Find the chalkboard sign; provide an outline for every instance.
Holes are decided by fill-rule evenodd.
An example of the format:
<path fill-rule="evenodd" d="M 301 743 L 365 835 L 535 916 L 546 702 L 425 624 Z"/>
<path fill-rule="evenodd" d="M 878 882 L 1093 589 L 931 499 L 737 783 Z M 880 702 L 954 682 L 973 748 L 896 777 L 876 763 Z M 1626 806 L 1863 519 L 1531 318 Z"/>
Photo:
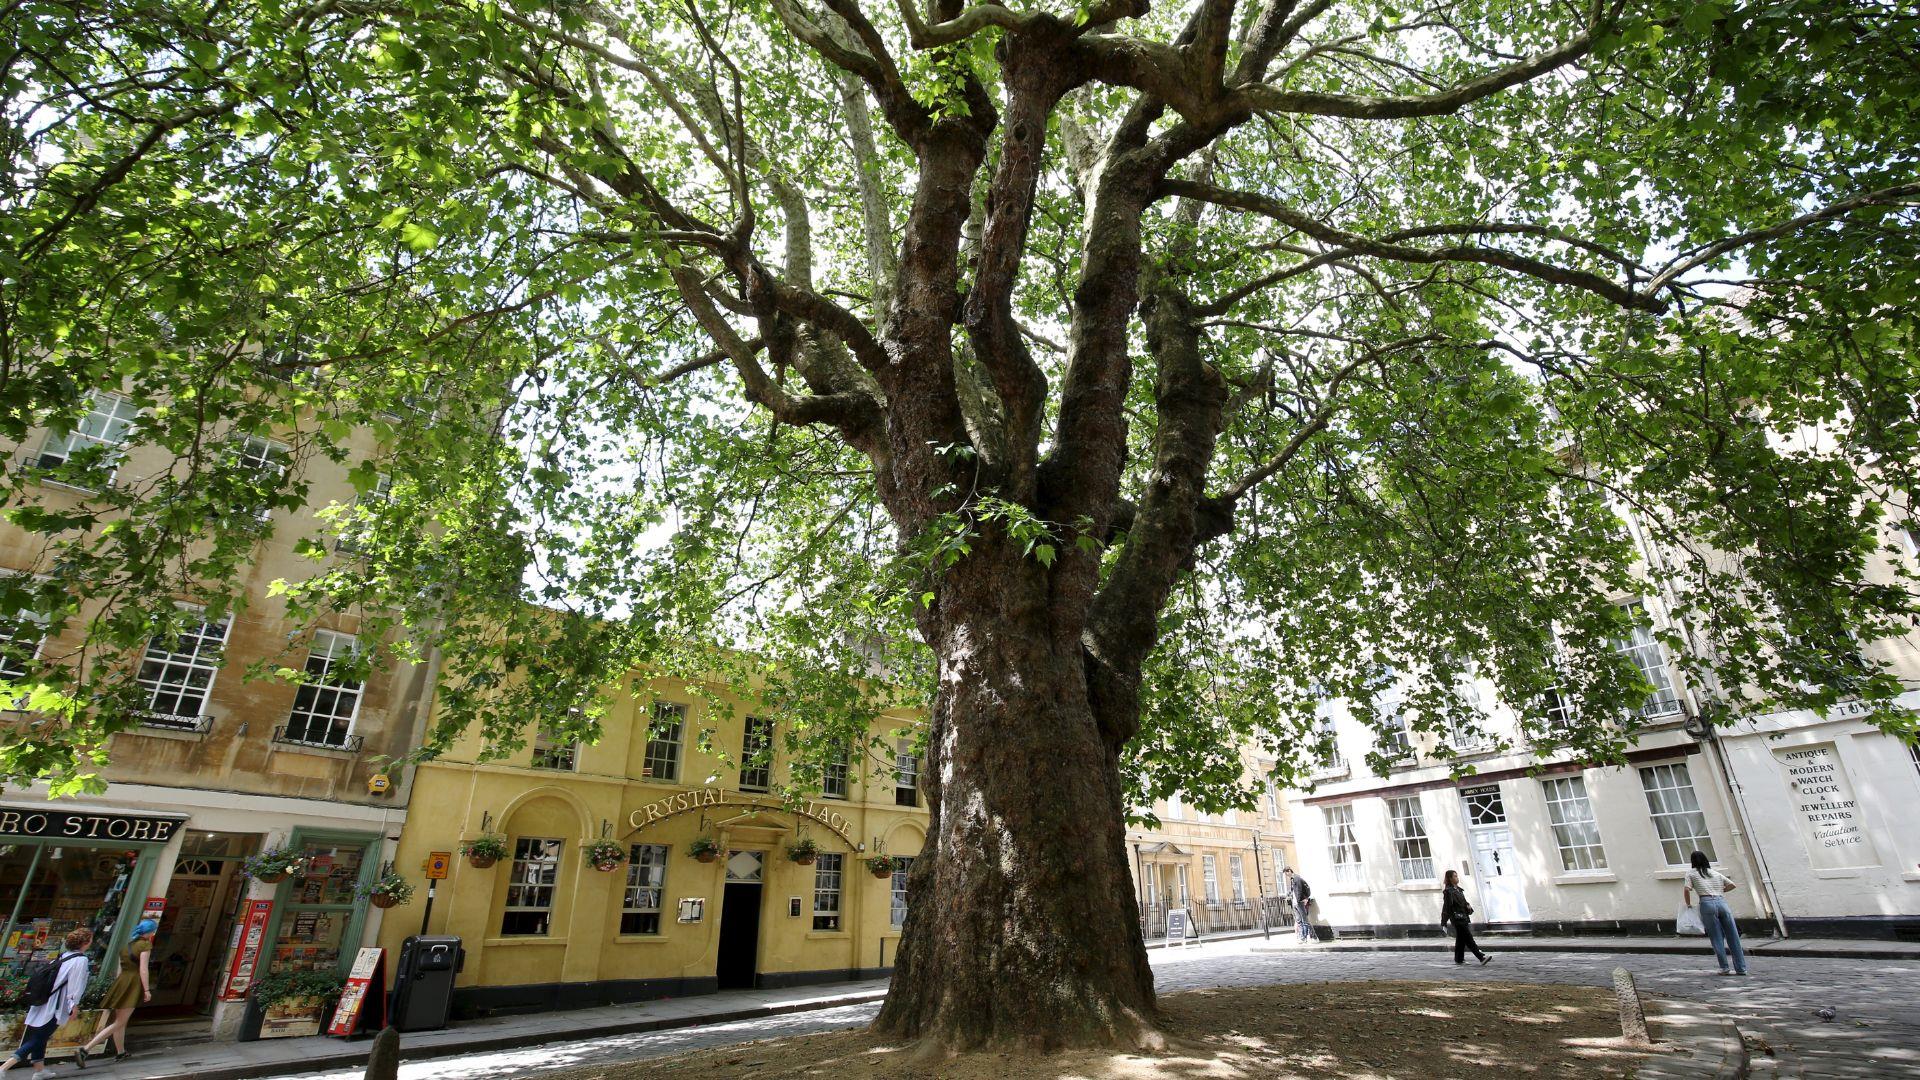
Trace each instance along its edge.
<path fill-rule="evenodd" d="M 1166 933 L 1166 940 L 1170 943 L 1178 941 L 1184 945 L 1189 940 L 1198 941 L 1188 910 L 1184 908 L 1173 908 L 1168 911 Z"/>

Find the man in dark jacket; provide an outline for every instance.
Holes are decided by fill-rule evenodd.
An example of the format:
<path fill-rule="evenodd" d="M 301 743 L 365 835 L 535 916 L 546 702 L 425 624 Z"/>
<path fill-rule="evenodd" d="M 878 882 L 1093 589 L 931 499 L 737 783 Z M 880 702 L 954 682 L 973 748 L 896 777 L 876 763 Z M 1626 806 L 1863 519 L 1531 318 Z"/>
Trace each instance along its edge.
<path fill-rule="evenodd" d="M 1455 936 L 1454 954 L 1456 964 L 1463 964 L 1467 952 L 1471 951 L 1483 966 L 1492 959 L 1478 948 L 1471 931 L 1470 918 L 1474 910 L 1468 902 L 1460 885 L 1457 871 L 1449 869 L 1445 874 L 1441 922 L 1443 926 L 1450 926 Z"/>
<path fill-rule="evenodd" d="M 1305 943 L 1313 939 L 1313 932 L 1310 917 L 1311 891 L 1306 879 L 1290 868 L 1283 870 L 1286 880 L 1286 889 L 1292 900 L 1295 914 L 1297 931 L 1300 942 Z"/>

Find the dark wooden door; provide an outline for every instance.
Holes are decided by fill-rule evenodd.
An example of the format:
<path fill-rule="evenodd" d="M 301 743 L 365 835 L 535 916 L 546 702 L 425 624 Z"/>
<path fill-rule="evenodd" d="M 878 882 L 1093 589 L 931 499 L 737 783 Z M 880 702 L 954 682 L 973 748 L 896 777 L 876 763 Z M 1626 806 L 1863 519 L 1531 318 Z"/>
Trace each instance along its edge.
<path fill-rule="evenodd" d="M 753 988 L 756 984 L 759 924 L 761 916 L 762 884 L 731 882 L 725 885 L 718 951 L 717 976 L 719 989 Z"/>

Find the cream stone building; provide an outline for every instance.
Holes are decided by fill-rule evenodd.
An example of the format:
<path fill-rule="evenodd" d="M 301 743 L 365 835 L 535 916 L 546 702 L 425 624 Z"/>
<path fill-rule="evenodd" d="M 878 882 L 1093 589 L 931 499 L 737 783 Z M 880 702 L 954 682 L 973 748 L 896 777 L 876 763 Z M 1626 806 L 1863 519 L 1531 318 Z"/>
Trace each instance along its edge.
<path fill-rule="evenodd" d="M 201 1018 L 209 1032 L 232 1038 L 242 1026 L 246 985 L 263 973 L 296 969 L 344 970 L 360 946 L 377 940 L 382 915 L 353 893 L 389 860 L 407 816 L 408 775 L 380 776 L 373 759 L 416 746 L 432 683 L 429 667 L 401 665 L 358 682 L 337 672 L 340 661 L 361 646 L 357 621 L 346 617 L 314 630 L 295 625 L 269 584 L 312 575 L 316 564 L 293 551 L 300 537 L 327 537 L 317 508 L 365 500 L 347 480 L 347 465 L 382 457 L 371 436 L 351 439 L 348 464 L 294 459 L 272 432 L 227 433 L 232 452 L 259 469 L 302 476 L 312 484 L 307 508 L 263 514 L 256 548 L 242 572 L 246 606 L 226 618 L 198 621 L 175 641 L 157 637 L 124 662 L 135 672 L 147 709 L 138 728 L 112 736 L 105 794 L 48 801 L 44 788 L 0 794 L 0 895 L 10 902 L 1 912 L 0 970 L 16 970 L 56 946 L 65 927 L 83 923 L 96 929 L 95 957 L 112 965 L 134 921 L 156 912 L 162 925 L 152 954 L 153 1004 L 140 1010 L 140 1021 Z M 18 445 L 0 445 L 9 470 L 41 470 L 88 445 L 118 455 L 111 483 L 130 485 L 176 467 L 171 454 L 130 441 L 137 406 L 123 394 L 95 392 L 86 416 L 71 434 L 35 432 Z M 238 872 L 244 856 L 285 845 L 305 853 L 305 874 L 273 885 L 250 881 Z M 0 573 L 35 574 L 50 556 L 34 535 L 0 522 Z M 79 644 L 72 636 L 48 638 L 29 615 L 5 623 L 11 645 L 57 663 L 69 659 Z M 268 660 L 306 669 L 312 681 L 305 685 L 245 677 L 248 665 Z M 36 495 L 48 509 L 68 509 L 92 494 L 46 479 Z M 258 947 L 236 956 L 237 923 L 251 913 L 260 922 Z"/>
<path fill-rule="evenodd" d="M 1157 829 L 1131 823 L 1126 834 L 1144 936 L 1150 941 L 1167 937 L 1169 911 L 1185 910 L 1194 934 L 1209 935 L 1291 923 L 1291 909 L 1282 896 L 1282 871 L 1293 864 L 1295 839 L 1286 795 L 1270 781 L 1273 761 L 1251 753 L 1245 756 L 1246 777 L 1260 793 L 1256 809 L 1207 814 L 1176 798 L 1156 803 L 1151 809 L 1161 822 Z"/>

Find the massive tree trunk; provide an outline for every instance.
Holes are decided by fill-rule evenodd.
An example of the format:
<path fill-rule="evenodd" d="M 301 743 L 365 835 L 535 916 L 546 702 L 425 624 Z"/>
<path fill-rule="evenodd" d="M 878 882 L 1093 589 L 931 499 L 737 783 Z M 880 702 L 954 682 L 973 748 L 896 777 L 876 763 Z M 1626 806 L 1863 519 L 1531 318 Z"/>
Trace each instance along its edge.
<path fill-rule="evenodd" d="M 1015 1041 L 1030 1047 L 1156 1044 L 1153 988 L 1128 869 L 1117 758 L 1097 721 L 1089 694 L 1079 618 L 1050 607 L 1045 569 L 1005 541 L 984 543 L 944 582 L 936 646 L 941 671 L 926 769 L 931 818 L 928 846 L 911 871 L 909 910 L 892 985 L 875 1027 L 888 1034 L 922 1038 L 929 1049 L 959 1050 Z"/>

